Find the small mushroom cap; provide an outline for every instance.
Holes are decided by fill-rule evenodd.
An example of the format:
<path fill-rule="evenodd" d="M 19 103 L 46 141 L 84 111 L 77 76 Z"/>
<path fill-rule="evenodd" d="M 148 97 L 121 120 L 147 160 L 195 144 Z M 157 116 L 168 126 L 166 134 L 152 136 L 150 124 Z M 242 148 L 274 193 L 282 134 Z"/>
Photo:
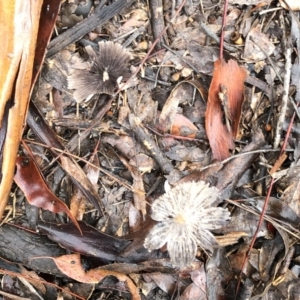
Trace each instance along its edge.
<path fill-rule="evenodd" d="M 75 70 L 68 78 L 68 88 L 76 90 L 73 94 L 74 99 L 79 103 L 91 95 L 96 94 L 104 93 L 112 95 L 117 87 L 119 77 L 128 78 L 128 71 L 126 70 L 126 66 L 130 58 L 130 55 L 120 44 L 109 41 L 102 41 L 98 43 L 99 45 L 99 52 L 96 52 L 91 46 L 87 46 L 86 50 L 92 62 L 92 64 L 89 70 Z"/>

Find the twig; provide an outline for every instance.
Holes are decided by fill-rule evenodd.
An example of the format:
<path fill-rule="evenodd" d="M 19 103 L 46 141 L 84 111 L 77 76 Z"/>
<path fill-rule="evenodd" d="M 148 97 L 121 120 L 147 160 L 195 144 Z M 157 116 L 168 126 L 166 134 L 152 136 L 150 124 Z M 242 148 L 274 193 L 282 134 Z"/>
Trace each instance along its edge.
<path fill-rule="evenodd" d="M 203 16 L 204 16 L 204 9 L 202 0 L 200 0 L 200 10 Z"/>
<path fill-rule="evenodd" d="M 156 161 L 165 175 L 170 174 L 174 169 L 174 167 L 170 162 L 165 156 L 165 155 L 160 149 L 155 142 L 151 135 L 148 134 L 138 117 L 137 118 L 134 114 L 130 114 L 129 117 L 129 122 L 131 126 L 131 130 L 134 132 L 137 139 L 150 153 L 151 155 Z"/>
<path fill-rule="evenodd" d="M 292 98 L 293 97 L 289 97 L 289 99 L 291 102 L 293 106 L 299 120 L 300 120 L 300 114 L 298 110 L 297 104 L 295 102 Z"/>
<path fill-rule="evenodd" d="M 251 154 L 258 153 L 276 152 L 280 152 L 282 150 L 278 148 L 276 149 L 261 149 L 244 152 L 233 155 L 226 159 L 220 162 L 219 162 L 200 168 L 199 171 L 202 171 L 209 168 L 214 167 L 221 165 L 223 165 L 228 162 L 238 157 Z M 291 149 L 286 149 L 286 152 L 292 152 L 295 150 Z"/>
<path fill-rule="evenodd" d="M 285 52 L 285 57 L 286 61 L 285 66 L 284 87 L 284 89 L 282 99 L 282 104 L 280 113 L 277 124 L 274 143 L 274 148 L 278 147 L 280 142 L 281 134 L 283 127 L 284 120 L 286 115 L 288 99 L 289 97 L 289 91 L 291 72 L 292 65 L 291 62 L 291 55 L 292 51 L 291 50 L 290 43 L 288 43 L 288 47 Z"/>
<path fill-rule="evenodd" d="M 97 5 L 96 12 L 99 11 L 107 4 L 108 0 L 102 0 L 100 4 L 99 5 L 98 7 Z"/>
<path fill-rule="evenodd" d="M 161 37 L 159 37 L 161 31 L 162 32 L 164 28 L 163 5 L 162 0 L 148 0 L 149 2 L 150 9 L 151 15 L 151 22 L 152 32 L 154 39 L 158 39 L 158 44 L 157 42 L 156 48 L 157 50 L 161 49 L 161 45 L 162 41 Z"/>
<path fill-rule="evenodd" d="M 221 32 L 220 41 L 220 60 L 223 60 L 223 56 L 224 40 L 224 30 L 226 23 L 226 19 L 228 7 L 228 0 L 225 0 L 224 5 L 222 20 Z"/>
<path fill-rule="evenodd" d="M 143 26 L 134 31 L 133 34 L 124 42 L 122 46 L 125 48 L 127 48 L 139 35 L 143 34 L 146 30 L 147 29 Z"/>
<path fill-rule="evenodd" d="M 145 127 L 146 128 L 154 133 L 155 135 L 166 138 L 167 137 L 169 137 L 180 140 L 196 142 L 199 142 L 207 144 L 207 140 L 206 142 L 205 139 L 201 139 L 193 138 L 182 136 L 178 136 L 166 133 L 162 134 L 153 128 L 147 125 L 144 125 Z"/>
<path fill-rule="evenodd" d="M 158 87 L 157 86 L 158 81 L 159 83 L 158 77 L 161 69 L 165 61 L 166 61 L 167 55 L 165 55 L 162 60 L 159 66 L 155 75 L 154 88 Z M 164 45 L 162 41 L 162 46 Z"/>
<path fill-rule="evenodd" d="M 260 89 L 261 90 L 269 97 L 273 96 L 272 95 L 272 92 L 270 88 L 266 83 L 259 79 L 255 77 L 248 75 L 246 78 L 245 82 Z"/>
<path fill-rule="evenodd" d="M 175 0 L 172 0 L 171 16 L 172 19 L 175 15 L 176 0 L 175 2 Z"/>
<path fill-rule="evenodd" d="M 168 87 L 172 85 L 171 83 L 163 81 L 157 79 L 157 75 L 155 78 L 152 78 L 148 76 L 144 76 L 144 79 L 154 82 L 155 82 L 155 86 L 153 87 L 156 87 L 156 84 L 157 82 L 162 85 L 167 86 L 168 86 Z"/>
<path fill-rule="evenodd" d="M 270 12 L 280 10 L 284 8 L 280 7 L 277 7 L 275 8 L 274 8 L 263 10 L 260 12 L 259 11 L 259 15 L 262 15 Z"/>

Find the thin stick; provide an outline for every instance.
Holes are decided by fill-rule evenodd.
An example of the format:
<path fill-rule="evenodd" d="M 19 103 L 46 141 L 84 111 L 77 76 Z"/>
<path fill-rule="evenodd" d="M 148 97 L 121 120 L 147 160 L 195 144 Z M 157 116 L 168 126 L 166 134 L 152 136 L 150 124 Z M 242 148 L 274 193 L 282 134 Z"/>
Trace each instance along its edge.
<path fill-rule="evenodd" d="M 291 72 L 292 65 L 291 62 L 291 56 L 292 50 L 291 52 L 291 48 L 288 44 L 288 47 L 285 52 L 285 57 L 286 61 L 285 66 L 284 87 L 284 91 L 283 92 L 281 109 L 277 124 L 274 143 L 274 148 L 278 147 L 280 142 L 281 134 L 283 127 L 284 120 L 286 115 L 288 99 L 289 97 L 289 91 Z"/>
<path fill-rule="evenodd" d="M 220 162 L 219 162 L 200 168 L 199 171 L 202 171 L 209 168 L 218 166 L 223 165 L 228 162 L 238 157 L 251 154 L 258 153 L 278 152 L 279 152 L 282 150 L 278 148 L 276 149 L 261 149 L 250 151 L 240 153 L 233 155 L 226 159 Z M 287 149 L 286 152 L 292 152 L 295 150 L 291 149 Z"/>
<path fill-rule="evenodd" d="M 224 5 L 223 13 L 222 24 L 221 30 L 220 43 L 220 59 L 222 62 L 223 58 L 223 54 L 224 42 L 224 30 L 226 23 L 226 18 L 228 7 L 228 0 L 225 0 Z"/>

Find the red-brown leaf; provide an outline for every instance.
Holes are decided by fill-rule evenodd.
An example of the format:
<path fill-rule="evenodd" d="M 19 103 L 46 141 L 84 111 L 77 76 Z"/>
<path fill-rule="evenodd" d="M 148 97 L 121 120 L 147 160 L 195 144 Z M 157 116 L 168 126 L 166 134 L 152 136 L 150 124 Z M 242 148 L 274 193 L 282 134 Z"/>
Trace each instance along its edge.
<path fill-rule="evenodd" d="M 185 136 L 191 138 L 195 138 L 198 128 L 188 119 L 184 116 L 180 114 L 176 114 L 174 118 L 174 122 L 172 125 L 170 133 L 173 135 L 178 136 Z M 188 131 L 189 132 L 188 134 L 184 134 L 184 131 Z"/>
<path fill-rule="evenodd" d="M 207 108 L 206 113 L 206 131 L 212 151 L 214 159 L 221 160 L 228 158 L 230 154 L 229 150 L 234 148 L 234 139 L 237 133 L 240 119 L 243 97 L 244 81 L 246 77 L 246 71 L 240 67 L 238 65 L 235 60 L 230 60 L 227 62 L 219 60 L 214 63 L 214 70 L 213 77 L 209 91 Z M 225 90 L 228 98 L 226 107 L 224 108 L 221 103 L 220 97 L 220 93 L 222 93 L 222 86 Z M 230 125 L 226 125 L 225 118 L 225 110 L 230 120 Z"/>
<path fill-rule="evenodd" d="M 100 282 L 104 277 L 108 276 L 112 276 L 116 277 L 120 281 L 122 281 L 126 283 L 129 290 L 131 294 L 133 300 L 139 300 L 141 299 L 137 288 L 133 282 L 129 277 L 124 274 L 117 272 L 108 270 L 96 269 L 92 269 L 86 272 L 83 268 L 81 262 L 79 254 L 69 254 L 71 255 L 66 255 L 55 258 L 52 258 L 61 272 L 74 279 L 79 282 L 86 283 L 96 284 Z"/>
<path fill-rule="evenodd" d="M 74 217 L 69 210 L 66 204 L 56 197 L 48 187 L 44 181 L 37 167 L 33 161 L 25 157 L 19 156 L 16 161 L 17 171 L 14 177 L 15 182 L 24 193 L 27 199 L 30 204 L 43 209 L 48 210 L 54 213 L 58 213 L 62 212 L 67 214 L 68 216 L 76 226 L 81 233 L 81 230 L 78 223 Z"/>

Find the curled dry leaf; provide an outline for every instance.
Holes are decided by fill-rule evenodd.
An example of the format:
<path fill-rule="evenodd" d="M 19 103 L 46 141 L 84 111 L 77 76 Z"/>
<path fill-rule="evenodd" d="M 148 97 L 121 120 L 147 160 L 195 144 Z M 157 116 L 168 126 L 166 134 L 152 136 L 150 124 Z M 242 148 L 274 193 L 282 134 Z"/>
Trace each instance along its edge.
<path fill-rule="evenodd" d="M 190 80 L 188 81 L 180 82 L 172 91 L 165 104 L 163 108 L 159 117 L 159 121 L 157 125 L 157 128 L 164 132 L 170 132 L 175 135 L 181 135 L 190 137 L 194 138 L 197 127 L 183 116 L 181 117 L 177 113 L 178 106 L 180 102 L 186 100 L 189 96 L 187 88 L 191 85 L 197 89 L 203 99 L 207 99 L 207 93 L 198 81 L 194 80 Z M 185 131 L 184 128 L 188 129 L 188 134 L 181 134 Z"/>
<path fill-rule="evenodd" d="M 237 135 L 240 118 L 243 99 L 244 82 L 246 77 L 246 71 L 238 66 L 237 62 L 233 60 L 226 62 L 222 60 L 215 61 L 213 77 L 209 91 L 205 123 L 206 127 L 206 131 L 212 151 L 214 159 L 221 160 L 228 158 L 230 154 L 229 150 L 234 148 L 234 139 Z"/>
<path fill-rule="evenodd" d="M 43 209 L 48 210 L 54 213 L 66 213 L 81 233 L 81 230 L 79 224 L 69 210 L 66 204 L 54 195 L 48 187 L 42 177 L 37 167 L 33 161 L 25 157 L 19 156 L 16 161 L 17 171 L 14 177 L 14 180 L 19 187 L 23 192 L 25 194 L 26 198 L 30 204 Z"/>
<path fill-rule="evenodd" d="M 137 209 L 142 213 L 143 217 L 145 217 L 147 213 L 146 208 L 146 201 L 144 185 L 143 178 L 141 173 L 136 166 L 130 165 L 126 159 L 122 157 L 120 157 L 121 160 L 123 164 L 127 167 L 130 172 L 133 179 L 133 186 L 132 184 L 133 192 L 134 204 Z"/>
<path fill-rule="evenodd" d="M 102 203 L 97 192 L 97 191 L 94 186 L 88 178 L 83 170 L 74 159 L 70 159 L 69 157 L 65 155 L 61 155 L 60 160 L 62 167 L 67 174 L 71 177 L 72 181 L 79 187 L 80 186 L 82 187 L 81 191 L 82 193 L 90 202 L 92 204 L 103 214 L 104 208 Z"/>
<path fill-rule="evenodd" d="M 188 119 L 184 116 L 180 114 L 176 114 L 174 118 L 174 122 L 172 125 L 172 127 L 170 133 L 173 135 L 178 136 L 182 136 L 191 138 L 195 138 L 198 128 Z"/>
<path fill-rule="evenodd" d="M 81 236 L 72 223 L 62 224 L 58 224 L 42 222 L 38 222 L 38 228 L 40 232 L 47 235 L 49 239 L 58 243 L 62 247 L 76 253 L 79 253 L 86 256 L 91 256 L 99 258 L 103 261 L 117 261 L 122 258 L 120 252 L 131 243 L 129 240 L 119 238 L 108 235 L 83 222 L 79 222 L 82 232 Z"/>
<path fill-rule="evenodd" d="M 87 200 L 79 189 L 75 186 L 73 193 L 73 195 L 70 201 L 70 208 L 72 215 L 76 217 L 77 220 L 82 220 L 87 204 Z M 95 188 L 96 190 L 97 188 L 97 184 L 99 177 L 99 159 L 97 155 L 93 155 L 90 159 L 91 164 L 87 164 L 84 168 L 87 174 L 88 179 Z"/>
<path fill-rule="evenodd" d="M 126 282 L 128 288 L 132 295 L 132 300 L 140 300 L 138 289 L 130 278 L 124 274 L 113 271 L 104 270 L 98 269 L 92 269 L 86 272 L 85 271 L 81 263 L 80 256 L 79 254 L 73 254 L 69 255 L 66 255 L 55 258 L 52 258 L 61 272 L 62 272 L 71 278 L 75 280 L 84 283 L 98 284 L 100 281 L 107 276 L 112 276 L 116 277 L 120 281 Z"/>

